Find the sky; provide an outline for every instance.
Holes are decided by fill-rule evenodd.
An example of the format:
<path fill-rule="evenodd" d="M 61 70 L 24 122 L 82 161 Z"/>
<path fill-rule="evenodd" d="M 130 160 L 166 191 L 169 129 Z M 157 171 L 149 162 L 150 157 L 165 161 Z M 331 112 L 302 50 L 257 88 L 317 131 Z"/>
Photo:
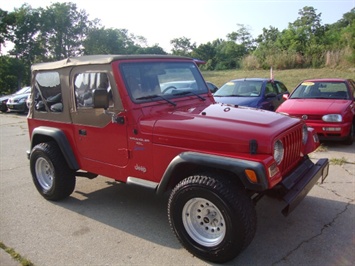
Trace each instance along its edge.
<path fill-rule="evenodd" d="M 10 12 L 26 3 L 33 8 L 46 7 L 57 2 L 71 2 L 76 4 L 78 9 L 84 9 L 89 16 L 89 20 L 99 19 L 105 28 L 127 29 L 129 33 L 145 37 L 149 46 L 158 45 L 167 52 L 171 52 L 172 47 L 170 43 L 172 39 L 184 37 L 189 38 L 190 42 L 199 45 L 219 39 L 226 39 L 227 34 L 238 31 L 238 24 L 244 24 L 255 39 L 261 33 L 263 28 L 276 27 L 281 31 L 287 28 L 289 23 L 293 22 L 299 17 L 298 12 L 306 6 L 314 7 L 317 14 L 321 13 L 321 24 L 333 24 L 342 18 L 344 13 L 350 12 L 355 6 L 355 0 L 100 0 L 96 1 L 82 0 L 53 1 L 37 0 L 9 0 L 2 2 L 0 8 Z"/>

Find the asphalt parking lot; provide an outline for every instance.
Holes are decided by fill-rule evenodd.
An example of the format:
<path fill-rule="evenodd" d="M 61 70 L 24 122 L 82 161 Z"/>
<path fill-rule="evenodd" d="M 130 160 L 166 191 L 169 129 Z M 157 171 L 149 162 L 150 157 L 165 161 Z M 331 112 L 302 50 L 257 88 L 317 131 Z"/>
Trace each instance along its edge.
<path fill-rule="evenodd" d="M 179 243 L 169 227 L 166 210 L 167 198 L 158 198 L 150 191 L 125 185 L 104 177 L 93 179 L 78 178 L 75 192 L 66 200 L 59 202 L 50 202 L 41 197 L 32 183 L 28 160 L 25 153 L 29 146 L 29 139 L 25 115 L 0 114 L 0 242 L 11 248 L 37 266 L 104 265 L 213 265 L 189 254 Z M 337 143 L 325 143 L 322 149 L 310 155 L 312 159 L 327 157 L 331 163 L 329 175 L 323 184 L 317 184 L 295 211 L 286 218 L 280 213 L 282 203 L 272 198 L 264 197 L 256 206 L 258 222 L 257 234 L 251 244 L 238 258 L 224 265 L 354 265 L 355 257 L 355 210 L 354 206 L 355 190 L 355 144 L 348 146 Z M 1 249 L 0 258 L 0 265 L 5 266 L 20 265 Z"/>

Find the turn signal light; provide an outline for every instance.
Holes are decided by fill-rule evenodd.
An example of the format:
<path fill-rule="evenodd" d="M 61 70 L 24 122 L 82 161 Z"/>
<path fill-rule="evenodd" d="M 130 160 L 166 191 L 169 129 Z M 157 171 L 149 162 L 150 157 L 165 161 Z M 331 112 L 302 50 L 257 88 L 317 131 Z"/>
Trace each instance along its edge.
<path fill-rule="evenodd" d="M 247 169 L 246 168 L 245 173 L 250 181 L 253 183 L 257 183 L 258 182 L 256 173 L 252 170 Z"/>

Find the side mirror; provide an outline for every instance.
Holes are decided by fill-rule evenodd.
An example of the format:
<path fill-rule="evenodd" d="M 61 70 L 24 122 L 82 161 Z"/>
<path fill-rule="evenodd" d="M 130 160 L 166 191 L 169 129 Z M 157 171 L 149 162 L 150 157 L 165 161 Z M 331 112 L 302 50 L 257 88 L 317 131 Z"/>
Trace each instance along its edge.
<path fill-rule="evenodd" d="M 109 95 L 106 89 L 95 89 L 93 93 L 93 104 L 94 108 L 102 108 L 107 109 L 109 106 Z"/>
<path fill-rule="evenodd" d="M 289 93 L 284 93 L 282 97 L 283 97 L 284 101 L 285 100 L 289 99 Z"/>

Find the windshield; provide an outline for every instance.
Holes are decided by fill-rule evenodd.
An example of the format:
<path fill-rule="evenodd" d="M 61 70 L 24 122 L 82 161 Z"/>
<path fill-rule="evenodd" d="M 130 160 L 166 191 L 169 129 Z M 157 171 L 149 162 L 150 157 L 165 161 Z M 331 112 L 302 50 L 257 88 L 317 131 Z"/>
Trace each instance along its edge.
<path fill-rule="evenodd" d="M 160 101 L 163 99 L 170 99 L 181 97 L 191 96 L 208 93 L 208 89 L 196 65 L 191 62 L 138 62 L 140 63 L 134 62 L 130 63 L 124 63 L 120 64 L 120 69 L 124 79 L 126 86 L 133 101 L 137 102 Z"/>
<path fill-rule="evenodd" d="M 290 97 L 290 99 L 305 99 L 303 98 L 312 99 L 351 99 L 346 85 L 344 82 L 334 82 L 328 81 L 330 82 L 304 82 L 299 85 L 294 91 Z"/>
<path fill-rule="evenodd" d="M 214 96 L 221 97 L 256 97 L 260 96 L 260 94 L 263 82 L 261 81 L 236 80 L 225 83 L 220 89 L 218 89 L 214 94 Z"/>
<path fill-rule="evenodd" d="M 21 89 L 16 92 L 15 94 L 22 94 L 30 92 L 31 88 L 32 87 L 25 87 Z"/>

